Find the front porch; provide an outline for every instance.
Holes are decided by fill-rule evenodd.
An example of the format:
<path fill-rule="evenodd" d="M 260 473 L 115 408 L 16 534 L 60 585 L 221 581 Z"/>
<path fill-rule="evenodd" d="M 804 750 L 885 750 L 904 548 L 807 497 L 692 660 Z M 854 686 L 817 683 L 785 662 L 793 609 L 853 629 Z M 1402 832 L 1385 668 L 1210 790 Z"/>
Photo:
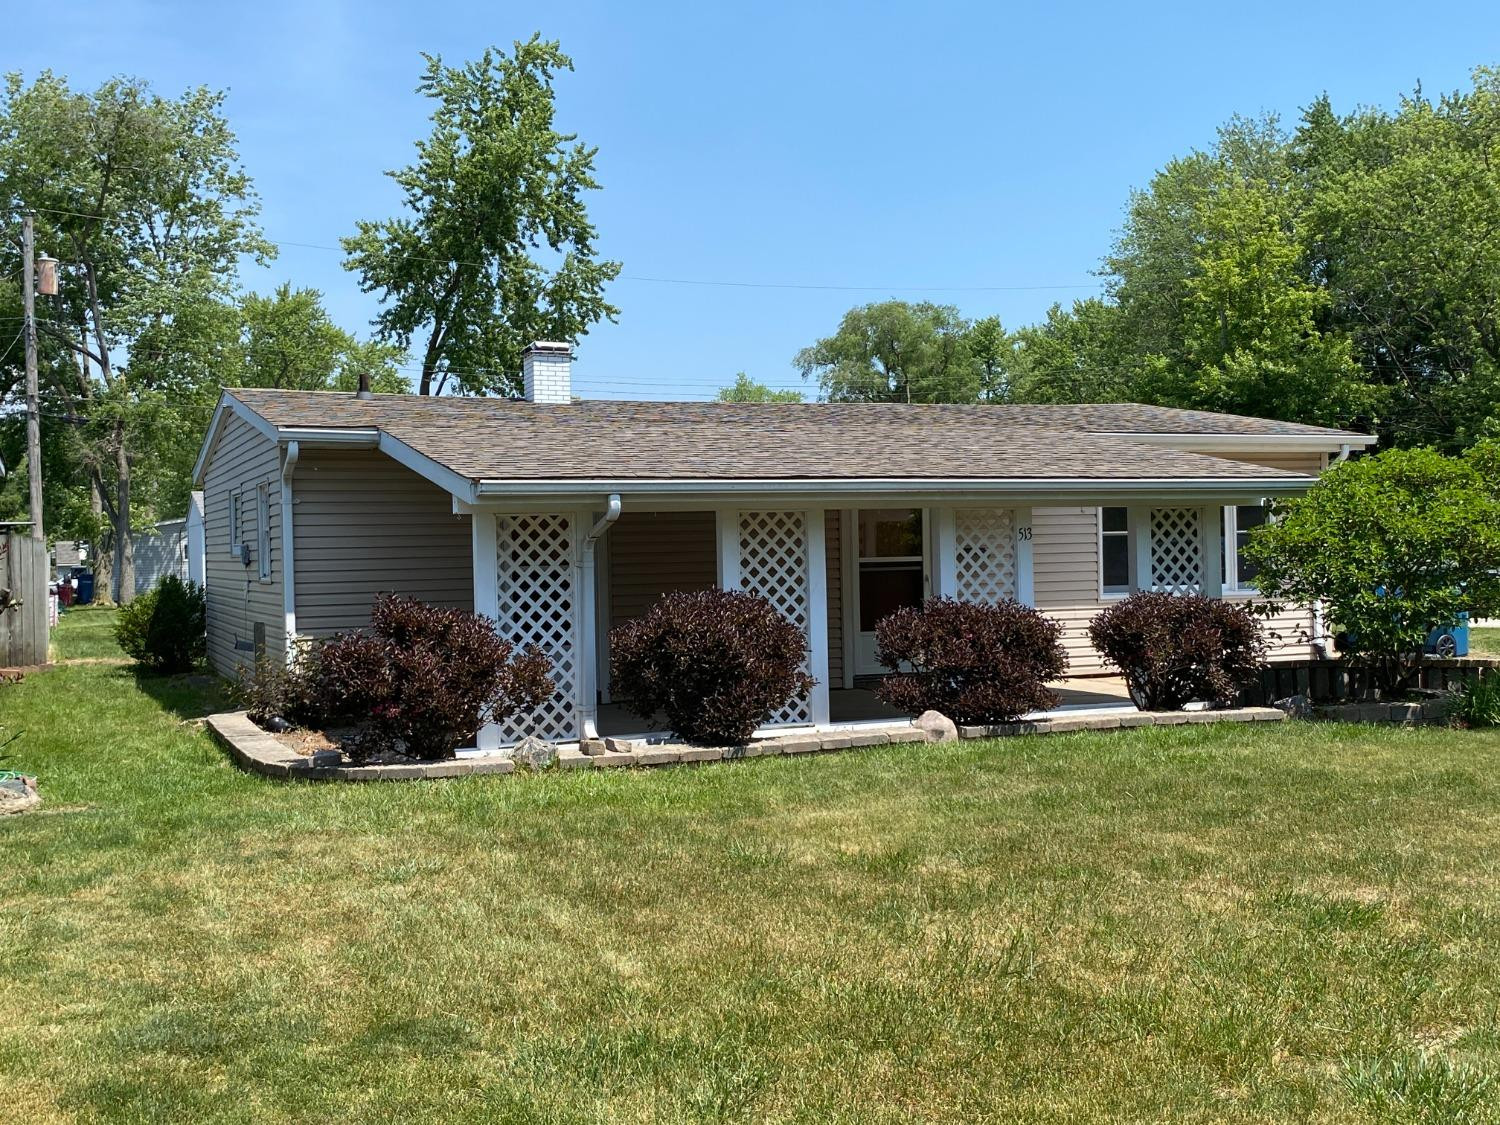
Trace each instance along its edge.
<path fill-rule="evenodd" d="M 764 729 L 826 728 L 900 718 L 868 689 L 882 670 L 874 658 L 874 624 L 892 610 L 940 595 L 981 603 L 1007 598 L 1037 605 L 1032 507 L 974 497 L 870 495 L 872 507 L 780 506 L 764 503 L 708 507 L 660 498 L 609 497 L 602 508 L 543 511 L 496 511 L 472 507 L 475 608 L 520 643 L 536 644 L 551 657 L 559 691 L 533 715 L 483 728 L 479 748 L 498 749 L 532 733 L 563 744 L 603 734 L 658 734 L 610 691 L 608 638 L 610 629 L 641 614 L 665 592 L 718 586 L 760 594 L 807 635 L 806 668 L 817 684 L 806 699 L 790 701 Z M 1243 497 L 1147 498 L 1131 498 L 1128 568 L 1132 587 L 1220 594 L 1222 575 L 1218 503 Z M 1061 683 L 1062 709 L 1130 707 L 1123 683 L 1110 677 L 1083 677 Z M 1087 499 L 1102 505 L 1121 499 L 1102 491 Z"/>

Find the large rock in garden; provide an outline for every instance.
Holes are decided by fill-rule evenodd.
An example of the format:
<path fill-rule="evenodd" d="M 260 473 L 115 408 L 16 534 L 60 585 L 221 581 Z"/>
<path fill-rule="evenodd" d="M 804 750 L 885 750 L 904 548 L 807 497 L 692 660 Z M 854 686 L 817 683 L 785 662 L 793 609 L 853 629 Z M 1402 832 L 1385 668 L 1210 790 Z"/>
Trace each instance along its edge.
<path fill-rule="evenodd" d="M 528 736 L 515 746 L 509 755 L 518 766 L 522 766 L 535 770 L 545 769 L 553 765 L 557 758 L 558 748 L 553 744 L 535 736 Z"/>
<path fill-rule="evenodd" d="M 913 726 L 926 732 L 930 741 L 949 742 L 958 740 L 958 732 L 956 724 L 946 716 L 935 710 L 927 710 L 913 721 Z"/>
<path fill-rule="evenodd" d="M 0 815 L 27 812 L 39 806 L 41 801 L 34 778 L 20 776 L 11 778 L 0 779 Z"/>

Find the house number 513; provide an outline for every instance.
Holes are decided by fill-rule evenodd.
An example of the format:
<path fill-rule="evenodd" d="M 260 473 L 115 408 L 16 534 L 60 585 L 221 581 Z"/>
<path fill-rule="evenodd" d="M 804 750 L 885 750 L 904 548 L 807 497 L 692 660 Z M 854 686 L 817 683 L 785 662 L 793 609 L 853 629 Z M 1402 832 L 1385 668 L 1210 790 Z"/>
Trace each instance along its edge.
<path fill-rule="evenodd" d="M 1017 536 L 1019 540 L 1024 542 L 1031 541 L 1032 537 L 1032 526 L 1022 526 L 1017 528 Z"/>

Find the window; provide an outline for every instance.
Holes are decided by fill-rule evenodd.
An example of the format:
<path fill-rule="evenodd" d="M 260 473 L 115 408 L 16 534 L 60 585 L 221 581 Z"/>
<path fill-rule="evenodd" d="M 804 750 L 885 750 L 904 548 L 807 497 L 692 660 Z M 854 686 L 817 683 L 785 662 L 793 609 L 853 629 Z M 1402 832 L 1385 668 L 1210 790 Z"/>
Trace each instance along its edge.
<path fill-rule="evenodd" d="M 269 484 L 262 482 L 257 487 L 257 523 L 258 545 L 257 556 L 260 580 L 267 581 L 271 578 L 271 562 L 270 558 L 271 542 L 269 522 L 270 513 L 269 492 Z"/>
<path fill-rule="evenodd" d="M 923 557 L 923 520 L 921 509 L 898 509 L 894 510 L 861 510 L 858 515 L 857 536 L 858 542 L 859 626 L 860 632 L 872 632 L 879 621 L 897 609 L 906 606 L 921 606 L 924 595 Z"/>
<path fill-rule="evenodd" d="M 1099 509 L 1101 594 L 1107 595 L 1122 595 L 1130 593 L 1130 550 L 1128 510 L 1124 507 L 1108 507 Z"/>
<path fill-rule="evenodd" d="M 231 491 L 228 498 L 228 554 L 233 557 L 238 557 L 240 553 L 241 537 L 240 498 L 237 491 Z"/>
<path fill-rule="evenodd" d="M 1251 530 L 1267 522 L 1268 510 L 1262 505 L 1244 505 L 1224 508 L 1222 517 L 1224 531 L 1223 576 L 1225 593 L 1255 593 L 1256 567 L 1242 556 L 1248 542 Z"/>

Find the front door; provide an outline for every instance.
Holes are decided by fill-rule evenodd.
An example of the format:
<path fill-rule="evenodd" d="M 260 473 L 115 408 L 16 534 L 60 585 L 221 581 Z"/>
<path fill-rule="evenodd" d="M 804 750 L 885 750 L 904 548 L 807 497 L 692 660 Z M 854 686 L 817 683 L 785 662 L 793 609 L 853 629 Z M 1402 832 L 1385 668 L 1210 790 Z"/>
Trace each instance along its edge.
<path fill-rule="evenodd" d="M 876 660 L 875 624 L 894 610 L 907 606 L 921 606 L 927 591 L 924 511 L 920 509 L 872 509 L 858 511 L 855 526 L 854 606 L 856 631 L 854 649 L 855 675 L 864 676 L 887 672 Z"/>

